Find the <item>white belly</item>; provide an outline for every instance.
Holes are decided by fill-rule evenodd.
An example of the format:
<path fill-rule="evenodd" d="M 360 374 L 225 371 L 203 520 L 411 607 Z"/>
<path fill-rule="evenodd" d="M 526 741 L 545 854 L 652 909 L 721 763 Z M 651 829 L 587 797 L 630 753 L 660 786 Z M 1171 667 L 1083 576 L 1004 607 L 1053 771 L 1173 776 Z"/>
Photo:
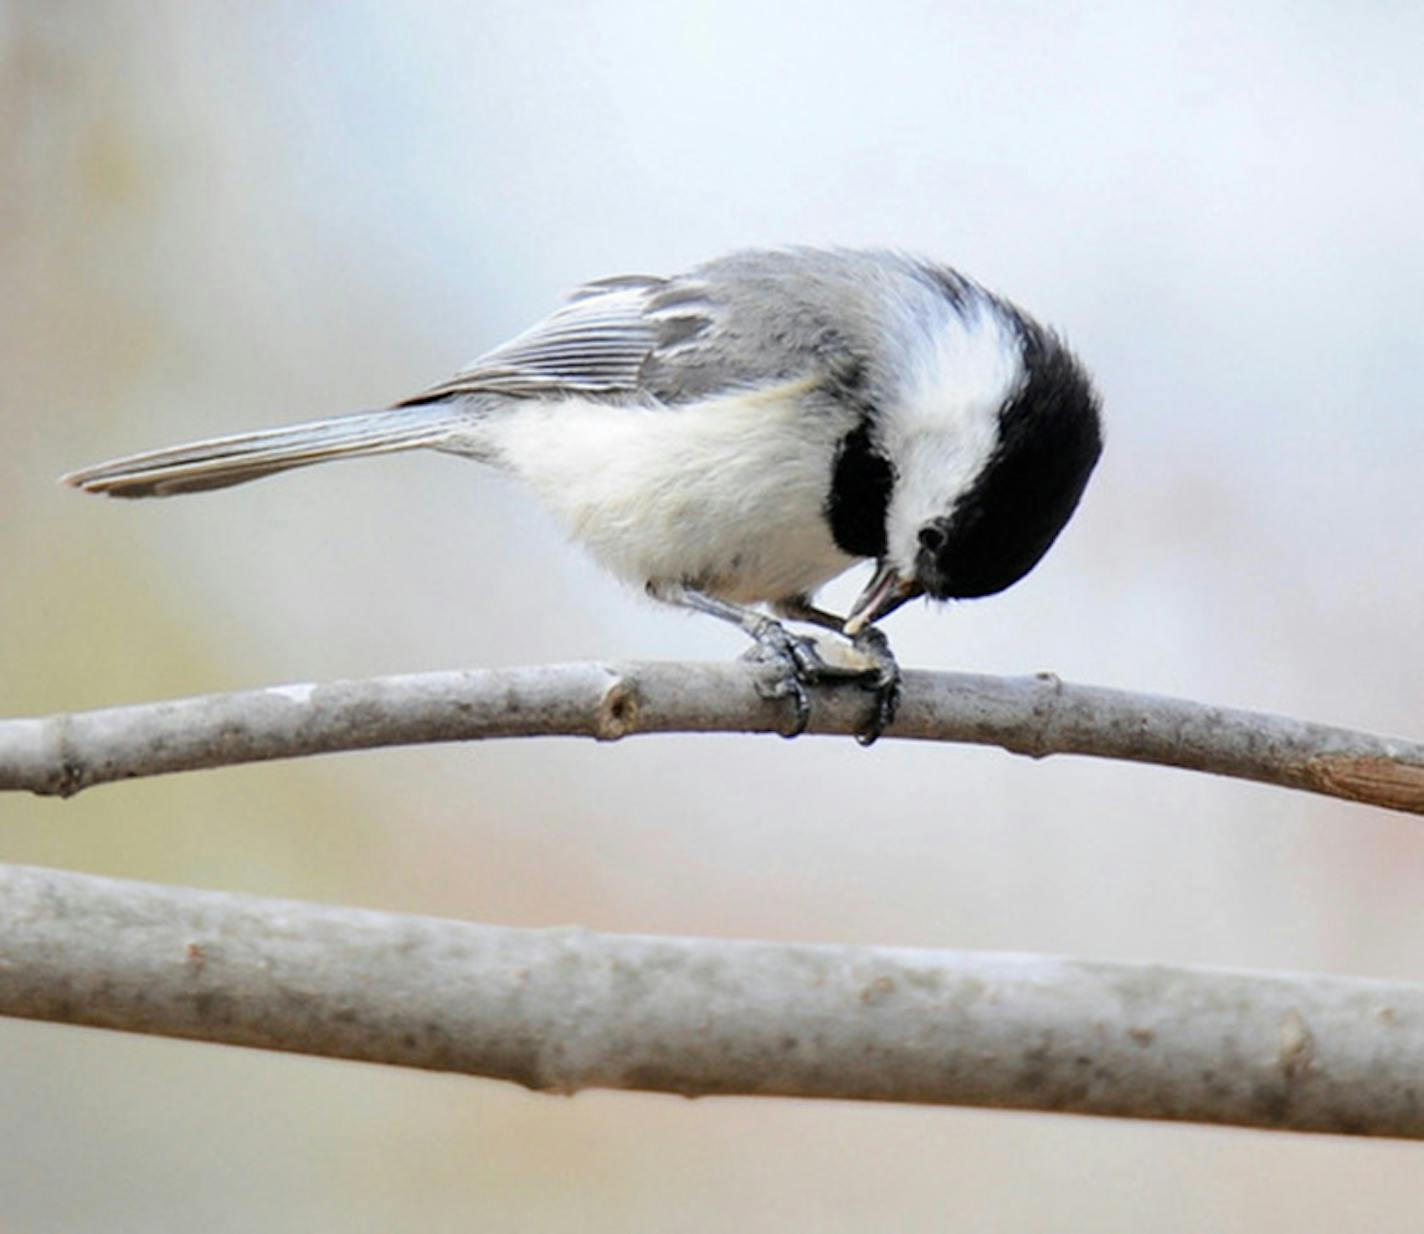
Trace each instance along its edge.
<path fill-rule="evenodd" d="M 837 443 L 854 425 L 822 407 L 808 413 L 802 402 L 809 384 L 798 384 L 681 407 L 630 407 L 573 399 L 545 403 L 529 402 L 490 413 L 470 428 L 469 452 L 499 464 L 528 482 L 569 532 L 611 570 L 634 584 L 684 582 L 727 599 L 749 604 L 810 594 L 856 561 L 834 545 L 824 513 Z M 452 440 L 447 448 L 459 451 L 462 443 Z"/>

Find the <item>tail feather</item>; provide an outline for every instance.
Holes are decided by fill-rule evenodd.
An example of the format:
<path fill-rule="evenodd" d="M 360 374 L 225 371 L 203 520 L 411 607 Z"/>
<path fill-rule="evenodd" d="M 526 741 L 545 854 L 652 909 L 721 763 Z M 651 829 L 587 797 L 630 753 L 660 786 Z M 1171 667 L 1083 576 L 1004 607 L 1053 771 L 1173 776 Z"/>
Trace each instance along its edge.
<path fill-rule="evenodd" d="M 230 486 L 290 469 L 342 458 L 364 456 L 438 445 L 461 417 L 453 408 L 437 404 L 391 410 L 354 413 L 318 421 L 210 439 L 112 460 L 62 476 L 60 482 L 86 491 L 121 497 L 165 496 Z"/>

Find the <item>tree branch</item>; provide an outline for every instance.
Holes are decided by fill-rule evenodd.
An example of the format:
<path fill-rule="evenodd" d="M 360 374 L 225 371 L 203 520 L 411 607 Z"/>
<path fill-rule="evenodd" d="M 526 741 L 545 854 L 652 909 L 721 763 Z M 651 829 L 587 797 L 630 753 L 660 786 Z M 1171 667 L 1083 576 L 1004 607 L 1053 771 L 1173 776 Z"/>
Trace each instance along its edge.
<path fill-rule="evenodd" d="M 587 664 L 432 674 L 280 687 L 32 719 L 0 720 L 0 788 L 66 796 L 96 784 L 140 776 L 380 746 L 524 736 L 580 736 L 611 740 L 642 732 L 776 732 L 788 719 L 785 702 L 765 699 L 757 688 L 767 670 L 747 664 L 638 663 L 621 665 Z M 907 672 L 901 713 L 887 737 L 994 745 L 1034 757 L 1065 753 L 1140 761 L 1259 781 L 1414 813 L 1424 813 L 1424 745 L 1263 714 L 1061 682 L 1056 677 L 1000 678 L 954 673 Z M 816 689 L 810 732 L 848 735 L 864 724 L 868 697 L 852 684 Z"/>
<path fill-rule="evenodd" d="M 0 866 L 0 1015 L 479 1075 L 558 1093 L 601 1087 L 685 1094 L 752 1094 L 982 1106 L 1205 1122 L 1290 1130 L 1424 1138 L 1424 1104 L 1417 1095 L 1424 1064 L 1424 987 L 1343 977 L 1262 975 L 1084 962 L 1020 955 L 604 935 L 577 929 L 525 930 L 181 889 L 30 868 Z"/>

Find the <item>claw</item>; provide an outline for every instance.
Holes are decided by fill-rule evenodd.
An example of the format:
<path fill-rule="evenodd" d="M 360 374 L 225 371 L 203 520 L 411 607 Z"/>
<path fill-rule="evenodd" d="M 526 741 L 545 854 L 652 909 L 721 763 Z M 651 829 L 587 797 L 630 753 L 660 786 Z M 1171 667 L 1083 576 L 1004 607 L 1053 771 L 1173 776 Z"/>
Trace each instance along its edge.
<path fill-rule="evenodd" d="M 779 733 L 783 738 L 791 739 L 801 735 L 808 726 L 811 712 L 809 695 L 796 673 L 788 673 L 773 682 L 758 683 L 757 690 L 761 697 L 771 701 L 787 698 L 791 700 L 793 708 L 793 720 L 790 728 Z"/>
<path fill-rule="evenodd" d="M 779 622 L 755 610 L 699 591 L 689 584 L 666 581 L 648 584 L 650 593 L 668 602 L 705 613 L 736 625 L 755 641 L 756 647 L 750 658 L 777 665 L 782 671 L 778 681 L 758 683 L 758 692 L 766 699 L 791 699 L 794 715 L 791 729 L 781 735 L 789 738 L 800 735 L 809 725 L 811 705 L 807 687 L 829 682 L 854 682 L 874 693 L 874 713 L 856 738 L 862 746 L 872 745 L 894 720 L 900 697 L 900 671 L 884 633 L 868 624 L 919 592 L 914 586 L 901 583 L 892 570 L 885 566 L 848 621 L 813 607 L 805 596 L 793 596 L 777 603 L 774 609 L 784 617 L 817 625 L 848 638 L 864 663 L 853 667 L 826 662 L 813 639 L 792 635 Z"/>
<path fill-rule="evenodd" d="M 806 686 L 819 683 L 832 671 L 818 653 L 812 640 L 794 636 L 778 623 L 769 619 L 752 633 L 757 645 L 751 658 L 780 666 L 782 674 L 776 681 L 759 683 L 758 690 L 762 697 L 772 700 L 790 699 L 793 707 L 793 721 L 789 730 L 781 732 L 781 736 L 789 739 L 801 735 L 809 725 L 811 706 Z"/>
<path fill-rule="evenodd" d="M 777 680 L 759 685 L 759 692 L 767 699 L 790 699 L 795 710 L 791 729 L 781 734 L 789 738 L 802 734 L 810 722 L 810 699 L 806 687 L 832 682 L 851 682 L 873 694 L 873 710 L 866 724 L 855 736 L 861 746 L 871 746 L 894 721 L 900 698 L 900 670 L 885 635 L 877 627 L 864 627 L 850 642 L 866 666 L 851 668 L 828 662 L 820 654 L 814 640 L 793 635 L 777 622 L 769 620 L 752 633 L 757 645 L 750 655 L 759 661 L 778 665 L 783 673 Z"/>
<path fill-rule="evenodd" d="M 854 636 L 853 645 L 872 665 L 861 679 L 863 687 L 874 693 L 874 710 L 868 723 L 856 736 L 857 743 L 864 747 L 872 745 L 893 722 L 898 709 L 901 693 L 901 672 L 886 637 L 877 627 L 865 626 Z"/>

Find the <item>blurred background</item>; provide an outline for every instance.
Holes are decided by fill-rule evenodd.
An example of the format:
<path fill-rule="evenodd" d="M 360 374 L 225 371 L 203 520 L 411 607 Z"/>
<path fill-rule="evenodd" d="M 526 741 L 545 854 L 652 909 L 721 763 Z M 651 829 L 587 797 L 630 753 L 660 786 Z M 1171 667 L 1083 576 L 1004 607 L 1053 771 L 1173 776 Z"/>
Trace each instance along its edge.
<path fill-rule="evenodd" d="M 628 594 L 565 542 L 528 495 L 465 461 L 425 454 L 346 464 L 180 501 L 119 505 L 58 489 L 58 473 L 123 452 L 399 399 L 527 325 L 585 277 L 676 270 L 735 246 L 787 242 L 897 245 L 951 261 L 1061 328 L 1093 369 L 1107 402 L 1109 448 L 1077 517 L 1039 570 L 1004 596 L 943 611 L 903 609 L 888 629 L 909 666 L 1062 676 L 1423 737 L 1424 411 L 1424 9 L 1402 4 L 647 3 L 319 4 L 0 2 L 0 715 L 36 714 L 290 681 L 590 658 L 727 658 L 740 636 Z M 517 925 L 986 949 L 1424 979 L 1424 824 L 1417 818 L 1166 770 L 890 742 L 663 737 L 615 745 L 550 741 L 377 752 L 99 787 L 72 801 L 0 798 L 0 860 Z M 1424 1206 L 1417 1147 L 1019 1114 L 597 1093 L 564 1100 L 479 1081 L 3 1020 L 0 1026 L 0 1232 L 474 1229 L 697 1231 L 867 1230 L 1417 1231 Z"/>

